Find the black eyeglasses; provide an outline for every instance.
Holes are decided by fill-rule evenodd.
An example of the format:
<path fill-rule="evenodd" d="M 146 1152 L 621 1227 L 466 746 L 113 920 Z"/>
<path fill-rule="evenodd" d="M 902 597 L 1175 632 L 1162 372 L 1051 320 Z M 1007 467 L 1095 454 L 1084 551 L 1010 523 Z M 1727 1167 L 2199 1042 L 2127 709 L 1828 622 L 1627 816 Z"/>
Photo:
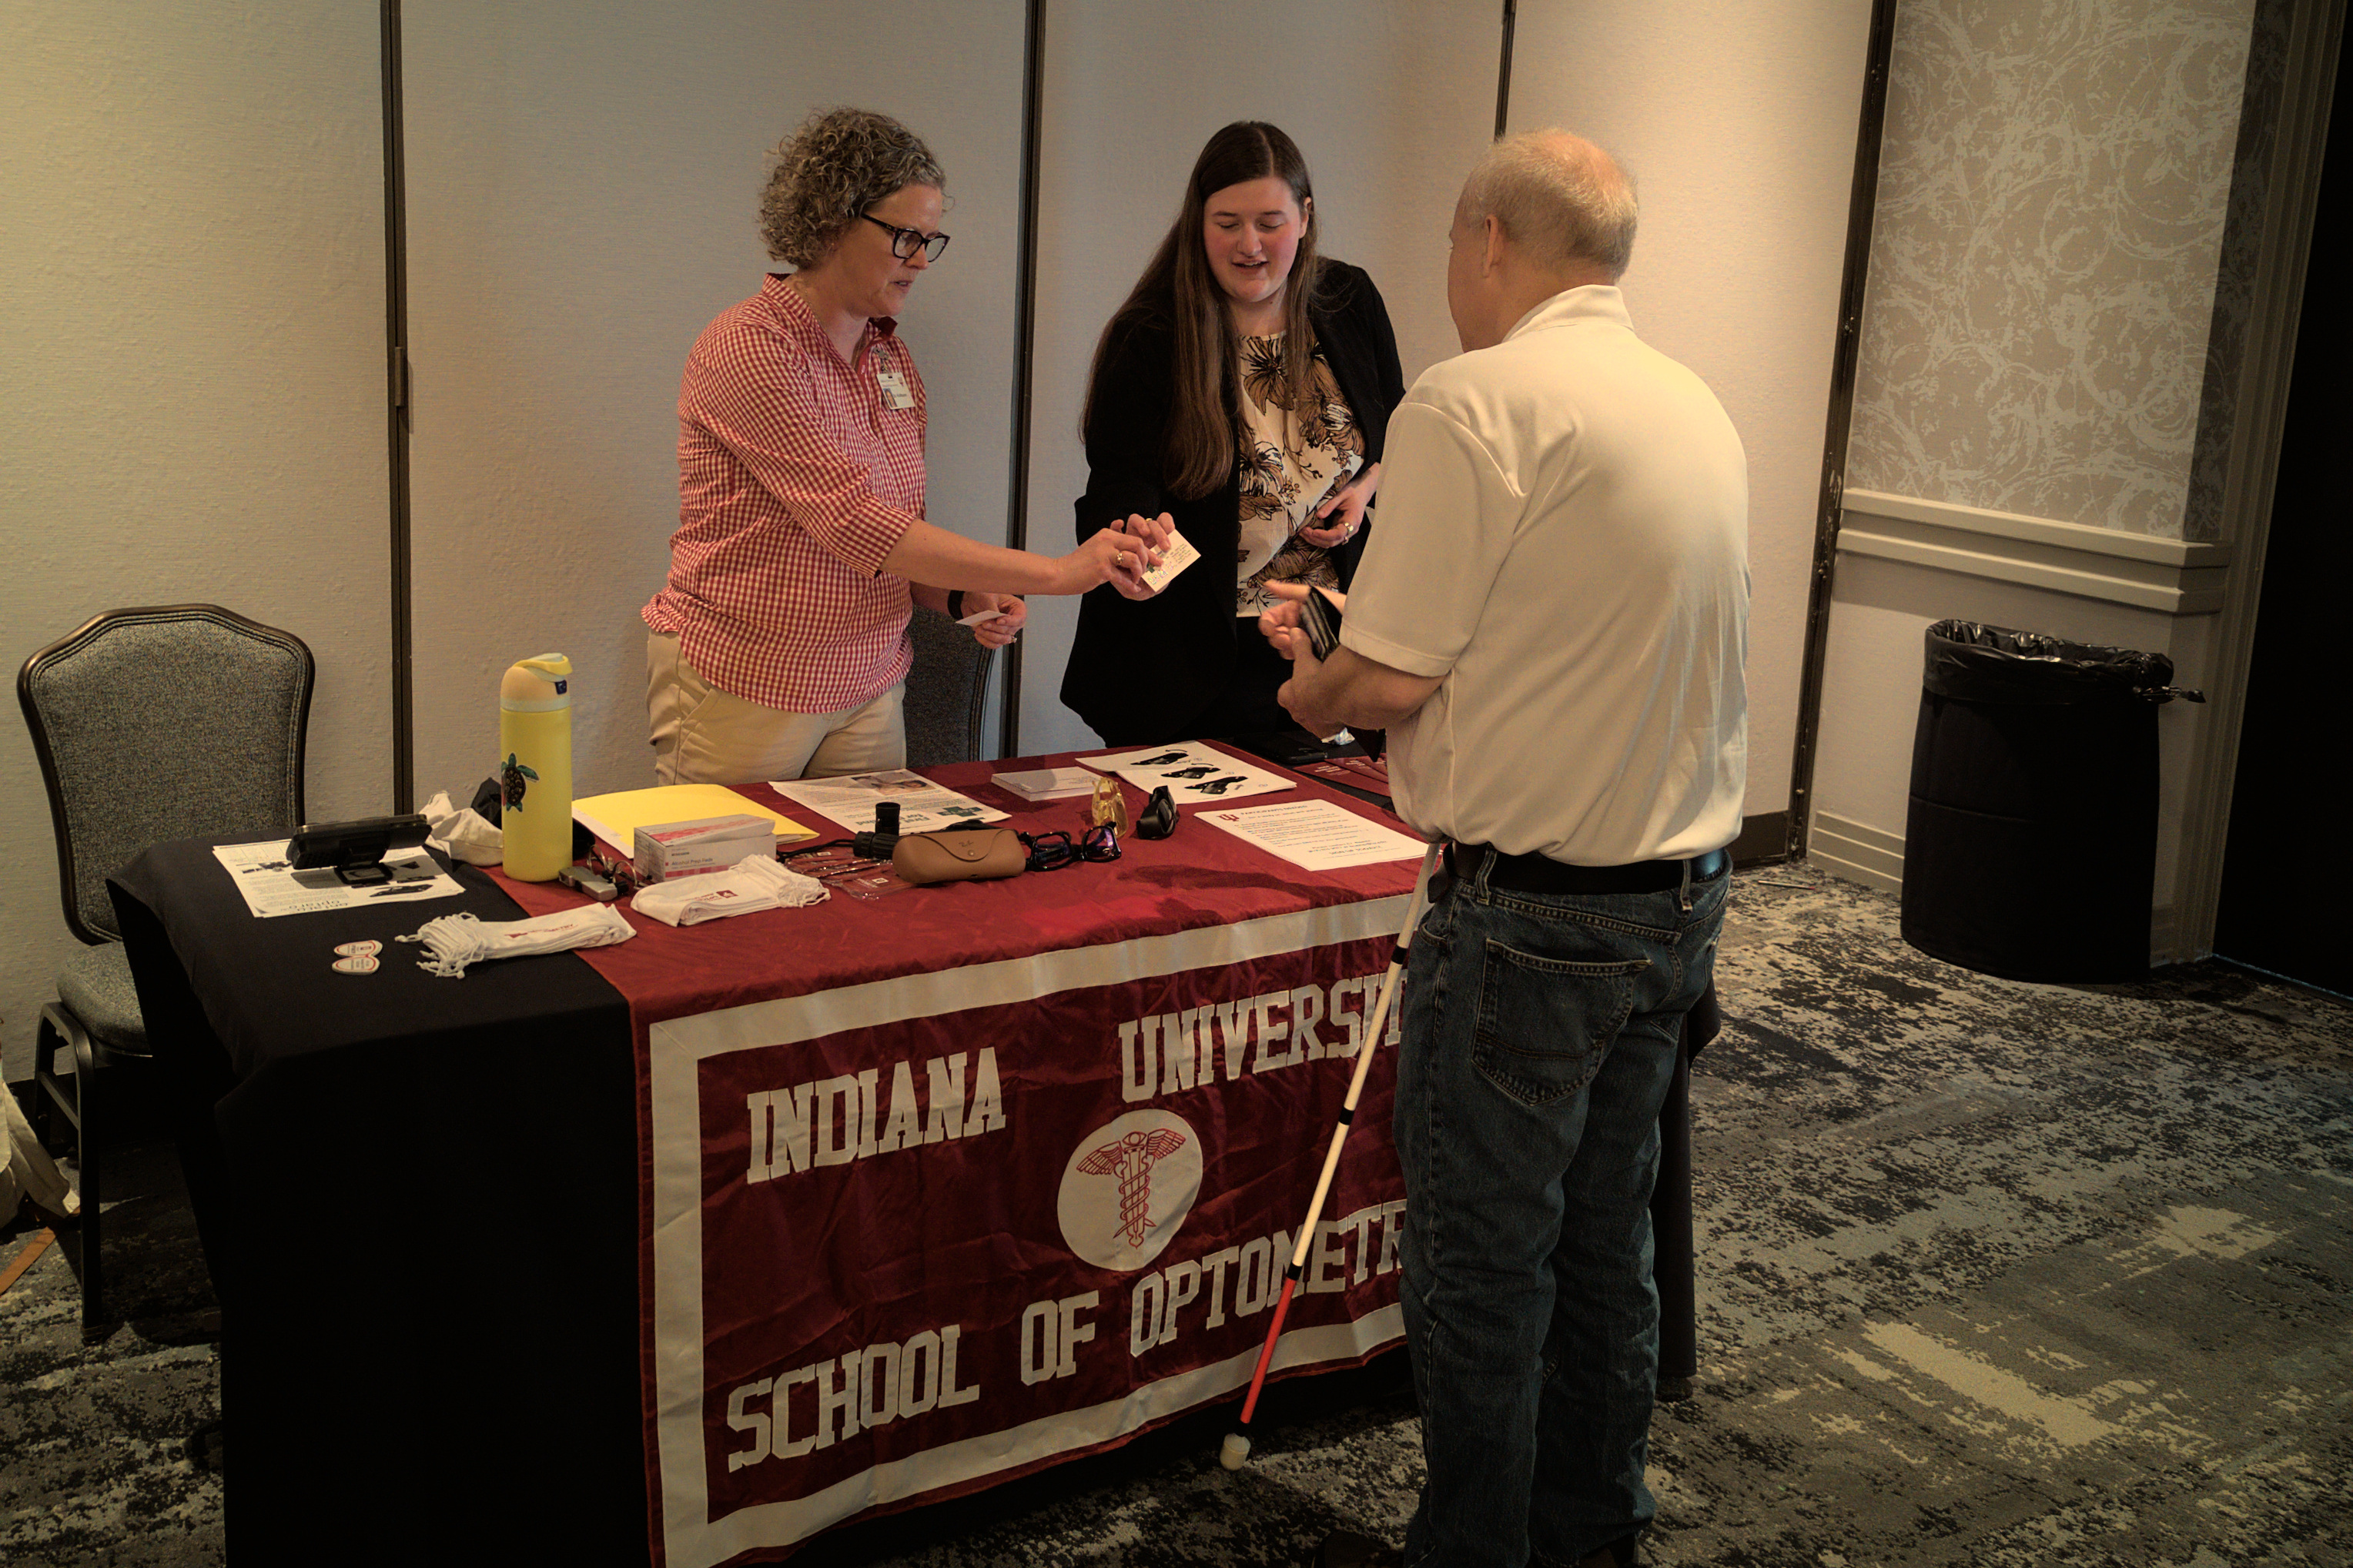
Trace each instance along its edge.
<path fill-rule="evenodd" d="M 951 237 L 945 233 L 927 235 L 918 230 L 892 226 L 869 214 L 859 214 L 861 218 L 885 230 L 892 237 L 892 252 L 899 259 L 912 259 L 920 249 L 928 261 L 936 261 L 948 245 Z"/>
<path fill-rule="evenodd" d="M 1075 844 L 1068 832 L 1056 830 L 1034 835 L 1018 835 L 1029 853 L 1027 868 L 1032 872 L 1060 868 L 1082 860 L 1105 862 L 1120 859 L 1122 852 L 1116 829 L 1105 824 L 1087 831 Z"/>

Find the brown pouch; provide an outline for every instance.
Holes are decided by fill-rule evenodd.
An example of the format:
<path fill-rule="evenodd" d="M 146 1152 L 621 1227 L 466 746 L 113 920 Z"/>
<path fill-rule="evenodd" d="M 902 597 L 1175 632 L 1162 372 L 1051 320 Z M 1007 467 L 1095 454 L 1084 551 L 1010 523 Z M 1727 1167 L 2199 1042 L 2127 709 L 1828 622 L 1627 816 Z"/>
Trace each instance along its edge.
<path fill-rule="evenodd" d="M 922 885 L 965 879 L 996 879 L 1018 874 L 1025 868 L 1028 858 L 1017 834 L 1008 829 L 989 828 L 912 834 L 900 837 L 892 855 L 895 874 L 909 883 Z"/>

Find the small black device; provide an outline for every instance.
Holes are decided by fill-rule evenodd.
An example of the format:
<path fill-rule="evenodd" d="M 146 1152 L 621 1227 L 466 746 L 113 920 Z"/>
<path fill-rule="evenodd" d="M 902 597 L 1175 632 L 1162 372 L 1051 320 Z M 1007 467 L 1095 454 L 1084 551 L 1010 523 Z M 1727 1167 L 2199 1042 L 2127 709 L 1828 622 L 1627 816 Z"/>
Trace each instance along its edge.
<path fill-rule="evenodd" d="M 1308 637 L 1312 651 L 1319 660 L 1328 659 L 1338 647 L 1343 612 L 1333 595 L 1320 588 L 1312 587 L 1302 604 L 1301 626 Z M 1383 755 L 1386 745 L 1385 732 L 1366 730 L 1355 734 L 1367 758 L 1377 760 Z"/>
<path fill-rule="evenodd" d="M 1181 819 L 1169 788 L 1164 784 L 1154 789 L 1136 823 L 1135 833 L 1139 838 L 1153 840 L 1166 838 L 1173 834 Z"/>
<path fill-rule="evenodd" d="M 1323 510 L 1352 485 L 1359 475 L 1356 469 L 1347 469 L 1336 475 L 1324 492 L 1304 515 L 1310 520 L 1304 526 L 1321 528 L 1335 526 L 1329 519 L 1319 515 Z"/>
<path fill-rule="evenodd" d="M 1319 661 L 1328 659 L 1338 646 L 1342 612 L 1330 595 L 1321 589 L 1312 586 L 1301 605 L 1301 626 L 1307 634 L 1313 653 Z"/>
<path fill-rule="evenodd" d="M 425 844 L 430 826 L 422 814 L 407 814 L 324 825 L 304 825 L 292 835 L 288 847 L 290 865 L 296 870 L 332 868 L 345 884 L 355 887 L 376 886 L 393 879 L 382 863 L 387 853 Z"/>
<path fill-rule="evenodd" d="M 890 860 L 901 835 L 901 806 L 897 801 L 879 801 L 874 807 L 874 825 L 871 831 L 854 835 L 852 841 L 855 853 L 869 859 Z"/>

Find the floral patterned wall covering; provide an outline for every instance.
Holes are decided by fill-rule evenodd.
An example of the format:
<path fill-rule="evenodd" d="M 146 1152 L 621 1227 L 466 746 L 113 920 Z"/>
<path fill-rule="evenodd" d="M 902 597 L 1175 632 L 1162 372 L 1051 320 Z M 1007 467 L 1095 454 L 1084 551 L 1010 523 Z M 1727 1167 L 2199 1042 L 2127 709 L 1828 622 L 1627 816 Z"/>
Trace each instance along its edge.
<path fill-rule="evenodd" d="M 2189 508 L 2194 458 L 2228 429 L 2229 397 L 2208 395 L 2209 380 L 2232 384 L 2243 289 L 2216 283 L 2253 256 L 2232 226 L 2233 184 L 2260 174 L 2269 139 L 2238 136 L 2257 0 L 1907 0 L 1898 10 L 1846 485 L 2151 535 L 2211 538 L 2213 507 Z M 2209 374 L 2210 338 L 2233 361 Z"/>
<path fill-rule="evenodd" d="M 2281 99 L 2285 79 L 2291 0 L 2257 0 L 2239 123 L 2237 153 L 2216 284 L 2212 322 L 2207 346 L 2203 388 L 2181 537 L 2209 542 L 2221 538 L 2224 484 L 2233 447 L 2232 437 L 2272 162 L 2278 138 Z"/>

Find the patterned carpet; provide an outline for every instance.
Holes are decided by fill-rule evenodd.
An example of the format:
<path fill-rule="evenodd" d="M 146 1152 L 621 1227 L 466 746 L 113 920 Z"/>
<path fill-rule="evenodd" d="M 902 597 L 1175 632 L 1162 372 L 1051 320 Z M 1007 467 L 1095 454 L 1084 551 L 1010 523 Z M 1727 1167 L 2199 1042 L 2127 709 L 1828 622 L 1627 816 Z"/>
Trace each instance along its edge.
<path fill-rule="evenodd" d="M 172 1150 L 162 1142 L 124 1151 L 109 1168 L 107 1190 L 126 1194 L 105 1213 L 108 1302 L 124 1320 L 88 1341 L 82 1331 L 76 1237 L 50 1244 L 0 1300 L 0 1563 L 11 1568 L 89 1563 L 145 1568 L 223 1562 L 221 1477 L 195 1468 L 184 1440 L 218 1410 L 217 1314 Z M 34 1239 L 21 1236 L 0 1245 L 0 1273 Z"/>
<path fill-rule="evenodd" d="M 2167 971 L 2147 985 L 2073 988 L 2016 984 L 1951 969 L 1901 944 L 1892 900 L 1795 866 L 1743 874 L 1718 972 L 1728 1029 L 1694 1074 L 1702 1365 L 1695 1394 L 1655 1421 L 1652 1477 L 1662 1508 L 1649 1562 L 1762 1568 L 1862 1568 L 1862 1564 L 2353 1565 L 2353 1005 L 2209 963 Z M 177 1441 L 217 1399 L 200 1275 L 160 1167 L 125 1230 L 127 1324 L 96 1345 L 81 1342 L 74 1277 L 55 1248 L 0 1300 L 0 1560 L 14 1564 L 219 1563 L 220 1480 L 192 1467 Z M 1417 1427 L 1395 1357 L 1361 1373 L 1277 1392 L 1249 1469 L 1229 1477 L 1214 1463 L 1226 1412 L 1182 1422 L 1116 1453 L 965 1501 L 842 1532 L 802 1554 L 805 1563 L 1280 1564 L 1338 1523 L 1399 1539 L 1419 1475 Z"/>

